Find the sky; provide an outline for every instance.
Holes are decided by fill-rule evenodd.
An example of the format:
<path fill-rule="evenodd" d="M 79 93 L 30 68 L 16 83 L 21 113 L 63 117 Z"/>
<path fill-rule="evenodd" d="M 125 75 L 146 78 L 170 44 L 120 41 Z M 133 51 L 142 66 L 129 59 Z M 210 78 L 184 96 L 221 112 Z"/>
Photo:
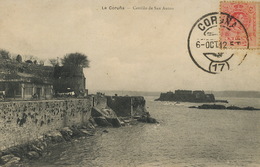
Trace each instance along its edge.
<path fill-rule="evenodd" d="M 259 66 L 260 60 L 260 55 L 259 50 L 254 50 L 248 51 L 248 55 L 241 65 L 237 66 L 231 71 L 223 72 L 219 74 L 210 74 L 198 68 L 191 59 L 187 47 L 187 41 L 188 35 L 193 25 L 199 18 L 208 13 L 218 11 L 219 1 L 211 0 L 206 2 L 202 0 L 176 0 L 174 1 L 162 0 L 69 0 L 0 0 L 0 48 L 5 49 L 15 54 L 28 55 L 33 55 L 39 59 L 46 60 L 56 58 L 62 58 L 66 53 L 80 52 L 86 54 L 90 62 L 90 68 L 84 69 L 84 72 L 87 79 L 87 88 L 92 91 L 99 90 L 123 90 L 146 91 L 166 91 L 179 89 L 202 90 L 249 90 L 260 91 L 260 70 Z M 170 10 L 134 10 L 133 7 L 151 7 L 168 7 L 173 8 Z M 101 9 L 112 7 L 124 7 L 124 10 L 117 10 Z"/>

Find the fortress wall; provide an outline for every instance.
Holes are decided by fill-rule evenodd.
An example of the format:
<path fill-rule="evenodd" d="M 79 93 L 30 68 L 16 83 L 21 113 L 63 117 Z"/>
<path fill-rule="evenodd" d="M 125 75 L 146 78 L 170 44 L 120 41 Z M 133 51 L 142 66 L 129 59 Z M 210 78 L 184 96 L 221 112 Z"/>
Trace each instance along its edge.
<path fill-rule="evenodd" d="M 95 106 L 100 109 L 106 108 L 107 106 L 107 98 L 106 97 L 102 95 L 103 96 L 95 96 Z"/>
<path fill-rule="evenodd" d="M 30 141 L 34 140 L 51 131 L 65 127 L 65 126 L 80 125 L 84 123 L 89 119 L 92 105 L 93 103 L 92 99 L 69 99 L 67 100 L 59 100 L 37 101 L 25 101 L 3 102 L 0 103 L 0 150 L 1 150 L 17 145 L 24 144 Z"/>
<path fill-rule="evenodd" d="M 116 116 L 123 117 L 136 116 L 144 114 L 145 111 L 146 113 L 146 108 L 144 97 L 140 96 L 107 96 L 107 105 L 118 115 Z"/>
<path fill-rule="evenodd" d="M 131 116 L 131 97 L 112 96 L 107 96 L 107 103 L 108 107 L 109 107 L 118 115 L 116 116 L 123 117 L 127 117 Z"/>
<path fill-rule="evenodd" d="M 127 96 L 123 97 L 112 96 L 97 96 L 95 95 L 86 99 L 75 99 L 55 100 L 33 101 L 22 101 L 4 102 L 0 102 L 0 151 L 13 146 L 24 144 L 39 138 L 48 133 L 62 128 L 68 126 L 77 125 L 81 125 L 88 122 L 91 115 L 91 108 L 94 106 L 100 109 L 104 108 L 109 107 L 114 110 L 117 115 L 123 117 L 128 117 L 132 114 L 136 116 L 137 115 L 142 115 L 146 111 L 145 106 L 145 101 L 143 97 L 131 97 Z"/>

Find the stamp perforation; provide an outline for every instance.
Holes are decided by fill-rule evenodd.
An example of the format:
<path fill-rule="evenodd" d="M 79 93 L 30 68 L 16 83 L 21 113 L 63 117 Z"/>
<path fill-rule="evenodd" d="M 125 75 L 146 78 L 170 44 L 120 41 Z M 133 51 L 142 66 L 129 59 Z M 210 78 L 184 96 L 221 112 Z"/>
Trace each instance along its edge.
<path fill-rule="evenodd" d="M 224 0 L 220 1 L 220 4 L 222 2 L 226 2 L 237 3 L 260 3 L 260 1 L 236 1 L 232 0 L 232 1 L 227 0 Z"/>

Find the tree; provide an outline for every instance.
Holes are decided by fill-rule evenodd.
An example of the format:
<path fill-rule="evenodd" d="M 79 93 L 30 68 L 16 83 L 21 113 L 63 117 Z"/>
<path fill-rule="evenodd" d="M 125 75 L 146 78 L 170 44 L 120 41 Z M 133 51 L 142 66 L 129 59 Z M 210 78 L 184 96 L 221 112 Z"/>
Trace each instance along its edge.
<path fill-rule="evenodd" d="M 16 58 L 16 61 L 20 63 L 22 62 L 22 56 L 18 54 Z"/>
<path fill-rule="evenodd" d="M 10 55 L 9 51 L 2 49 L 0 51 L 1 58 L 6 59 L 10 59 Z"/>
<path fill-rule="evenodd" d="M 89 66 L 89 62 L 90 62 L 85 54 L 79 53 L 78 52 L 74 53 L 66 54 L 62 60 L 62 62 L 63 66 L 78 67 L 84 68 L 88 68 Z"/>

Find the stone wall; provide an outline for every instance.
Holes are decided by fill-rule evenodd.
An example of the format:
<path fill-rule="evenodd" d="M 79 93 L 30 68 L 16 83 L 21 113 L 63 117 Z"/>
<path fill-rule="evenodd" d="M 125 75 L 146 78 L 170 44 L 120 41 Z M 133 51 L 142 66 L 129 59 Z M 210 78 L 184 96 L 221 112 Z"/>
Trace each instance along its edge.
<path fill-rule="evenodd" d="M 84 124 L 89 119 L 91 112 L 91 108 L 93 103 L 92 98 L 87 99 L 69 99 L 63 100 L 29 101 L 25 101 L 3 102 L 0 103 L 0 135 L 1 133 L 0 142 L 0 150 L 8 148 L 12 146 L 23 144 L 36 139 L 49 132 L 58 129 L 68 126 Z"/>
<path fill-rule="evenodd" d="M 94 106 L 100 109 L 108 108 L 107 107 L 107 98 L 103 95 L 97 95 L 99 96 L 95 96 L 94 99 Z"/>
<path fill-rule="evenodd" d="M 136 97 L 132 97 L 126 96 L 122 97 L 118 96 L 113 96 L 95 95 L 89 97 L 85 99 L 75 99 L 55 100 L 33 101 L 22 101 L 4 102 L 0 102 L 0 151 L 10 147 L 18 145 L 25 144 L 41 137 L 49 132 L 62 129 L 63 127 L 75 125 L 81 125 L 87 122 L 91 115 L 91 110 L 93 106 L 101 110 L 109 107 L 120 117 L 138 116 L 143 115 L 146 110 L 145 107 L 145 102 L 144 98 L 140 96 Z"/>
<path fill-rule="evenodd" d="M 146 104 L 144 97 L 140 96 L 106 96 L 107 98 L 107 105 L 118 115 L 116 116 L 122 117 L 139 116 L 143 115 L 146 111 Z"/>

